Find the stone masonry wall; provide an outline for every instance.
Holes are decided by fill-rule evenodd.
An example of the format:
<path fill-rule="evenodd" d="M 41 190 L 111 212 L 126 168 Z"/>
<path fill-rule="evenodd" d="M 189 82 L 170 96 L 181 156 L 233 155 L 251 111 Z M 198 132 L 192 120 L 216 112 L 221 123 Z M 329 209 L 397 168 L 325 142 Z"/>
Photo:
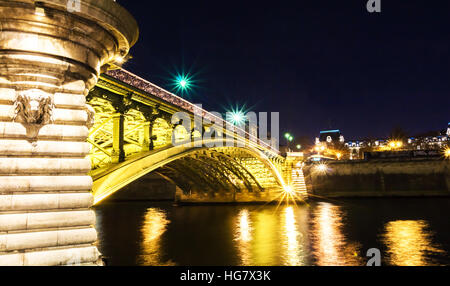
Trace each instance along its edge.
<path fill-rule="evenodd" d="M 333 162 L 327 164 L 327 169 L 325 172 L 317 169 L 318 164 L 310 164 L 305 167 L 305 177 L 310 195 L 314 196 L 337 197 L 352 197 L 411 196 L 450 196 L 450 161 L 446 160 L 429 160 L 387 161 L 382 160 L 378 161 Z"/>

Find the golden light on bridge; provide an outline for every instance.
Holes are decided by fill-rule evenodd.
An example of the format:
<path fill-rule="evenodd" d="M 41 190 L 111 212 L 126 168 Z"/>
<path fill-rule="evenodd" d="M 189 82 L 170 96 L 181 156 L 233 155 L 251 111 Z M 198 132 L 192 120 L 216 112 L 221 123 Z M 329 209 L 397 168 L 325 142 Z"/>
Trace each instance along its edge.
<path fill-rule="evenodd" d="M 278 206 L 283 203 L 289 204 L 293 203 L 294 205 L 298 201 L 304 202 L 303 196 L 304 194 L 295 190 L 294 186 L 290 185 L 285 185 L 282 190 L 279 196 L 278 197 Z"/>
<path fill-rule="evenodd" d="M 125 62 L 125 58 L 121 56 L 117 56 L 119 57 L 116 57 L 114 61 L 115 63 L 120 65 L 124 63 Z"/>
<path fill-rule="evenodd" d="M 294 193 L 294 190 L 292 186 L 285 186 L 284 190 L 286 194 L 291 195 L 295 194 Z"/>

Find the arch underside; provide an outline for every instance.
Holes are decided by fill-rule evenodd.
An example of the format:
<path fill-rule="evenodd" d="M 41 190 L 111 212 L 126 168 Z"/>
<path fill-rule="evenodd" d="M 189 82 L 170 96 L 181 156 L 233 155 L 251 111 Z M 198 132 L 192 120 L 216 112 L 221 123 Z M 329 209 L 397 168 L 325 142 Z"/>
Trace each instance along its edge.
<path fill-rule="evenodd" d="M 151 172 L 155 172 L 174 183 L 185 193 L 200 192 L 212 194 L 216 192 L 262 192 L 266 189 L 278 188 L 284 185 L 280 168 L 274 165 L 264 153 L 251 147 L 231 147 L 197 148 L 191 143 L 183 146 L 172 146 L 153 151 L 130 158 L 125 162 L 112 166 L 93 171 L 94 186 L 93 187 L 95 203 L 98 203 L 124 187 Z"/>
<path fill-rule="evenodd" d="M 210 149 L 204 151 L 192 154 L 172 162 L 156 170 L 156 172 L 170 179 L 186 194 L 194 191 L 207 192 L 227 191 L 234 192 L 251 191 L 249 192 L 260 191 L 272 187 L 277 186 L 277 182 L 265 165 L 249 156 L 244 153 L 238 157 L 232 157 L 224 150 Z"/>
<path fill-rule="evenodd" d="M 110 94 L 98 89 L 88 101 L 95 111 L 95 123 L 90 132 L 88 140 L 92 145 L 90 155 L 93 169 L 91 175 L 94 181 L 93 188 L 95 203 L 99 202 L 134 181 L 151 172 L 156 172 L 179 187 L 184 193 L 199 192 L 211 193 L 218 192 L 261 192 L 267 189 L 284 186 L 281 167 L 281 158 L 253 142 L 248 142 L 242 139 L 217 138 L 202 141 L 202 146 L 237 146 L 239 140 L 246 147 L 224 147 L 200 148 L 193 146 L 198 140 L 202 140 L 200 132 L 193 132 L 191 138 L 182 126 L 172 126 L 166 115 L 153 121 L 150 134 L 148 130 L 148 119 L 142 111 L 135 108 L 127 110 L 123 115 L 124 119 L 123 144 L 125 162 L 113 164 L 112 157 L 114 150 L 114 141 L 117 137 L 114 132 L 113 116 L 117 111 L 114 106 L 114 98 L 109 98 Z M 181 146 L 172 146 L 172 139 L 174 134 L 176 141 L 195 141 Z"/>

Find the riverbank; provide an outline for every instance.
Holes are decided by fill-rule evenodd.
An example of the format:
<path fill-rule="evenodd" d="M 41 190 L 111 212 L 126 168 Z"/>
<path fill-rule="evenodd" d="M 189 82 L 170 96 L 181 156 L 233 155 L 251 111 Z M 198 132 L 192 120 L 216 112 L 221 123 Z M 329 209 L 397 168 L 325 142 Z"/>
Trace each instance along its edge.
<path fill-rule="evenodd" d="M 318 168 L 318 164 L 307 164 L 304 169 L 305 177 L 309 195 L 314 197 L 421 197 L 450 196 L 450 161 L 439 159 L 413 159 L 409 160 L 401 159 L 393 159 L 389 160 L 349 161 L 340 161 L 330 162 Z"/>

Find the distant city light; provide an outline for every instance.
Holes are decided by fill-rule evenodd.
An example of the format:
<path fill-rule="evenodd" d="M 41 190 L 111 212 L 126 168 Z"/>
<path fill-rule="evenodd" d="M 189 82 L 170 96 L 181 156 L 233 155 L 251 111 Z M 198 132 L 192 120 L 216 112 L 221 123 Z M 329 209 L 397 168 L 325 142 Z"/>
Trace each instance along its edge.
<path fill-rule="evenodd" d="M 337 154 L 336 152 L 336 156 L 339 161 L 342 157 L 342 153 L 338 152 Z"/>
<path fill-rule="evenodd" d="M 328 170 L 328 166 L 325 163 L 321 163 L 319 164 L 315 167 L 315 171 L 318 173 L 322 174 L 326 174 Z"/>
<path fill-rule="evenodd" d="M 291 136 L 291 134 L 289 133 L 285 133 L 285 135 L 284 135 L 287 140 L 288 138 L 288 141 Z"/>
<path fill-rule="evenodd" d="M 450 148 L 447 148 L 444 152 L 446 158 L 450 158 Z"/>
<path fill-rule="evenodd" d="M 302 146 L 299 144 L 295 147 L 299 150 L 300 150 Z"/>
<path fill-rule="evenodd" d="M 403 146 L 403 142 L 399 141 L 393 141 L 389 142 L 389 147 L 393 149 L 400 148 Z"/>

